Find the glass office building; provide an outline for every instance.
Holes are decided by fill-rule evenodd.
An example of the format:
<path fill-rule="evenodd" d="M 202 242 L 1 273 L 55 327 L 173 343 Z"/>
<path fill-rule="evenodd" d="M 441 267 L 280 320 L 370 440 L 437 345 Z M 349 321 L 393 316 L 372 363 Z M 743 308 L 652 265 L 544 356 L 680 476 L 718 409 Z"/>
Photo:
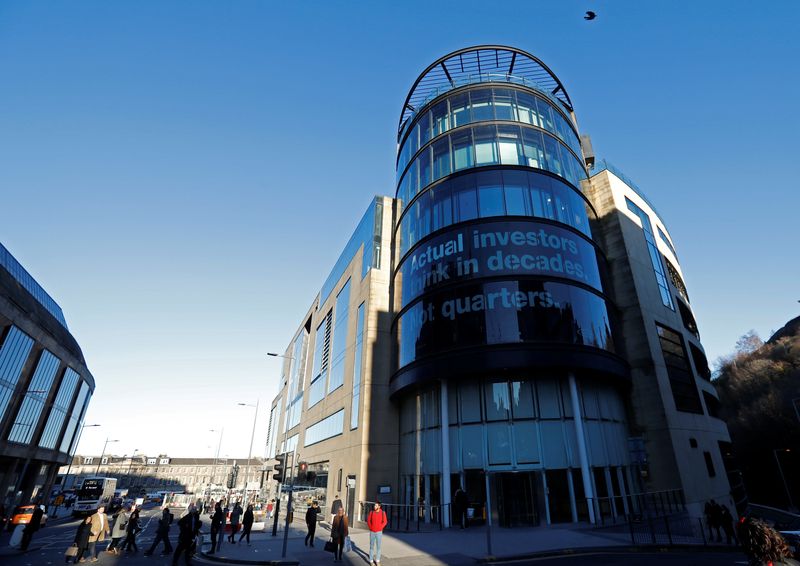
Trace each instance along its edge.
<path fill-rule="evenodd" d="M 0 456 L 0 496 L 7 507 L 27 502 L 42 493 L 47 494 L 59 468 L 75 450 L 85 413 L 94 390 L 94 380 L 86 365 L 81 349 L 69 331 L 61 308 L 4 246 L 0 245 Z"/>
<path fill-rule="evenodd" d="M 475 503 L 494 499 L 492 512 L 501 526 L 591 518 L 586 498 L 630 493 L 633 488 L 628 464 L 626 419 L 622 392 L 629 374 L 615 344 L 611 304 L 604 286 L 605 259 L 591 234 L 595 211 L 580 188 L 587 175 L 569 96 L 558 78 L 536 57 L 514 48 L 482 47 L 453 52 L 430 65 L 414 83 L 404 106 L 398 133 L 397 194 L 393 330 L 398 344 L 397 366 L 390 387 L 400 406 L 400 466 L 403 501 L 445 503 L 460 484 Z"/>
<path fill-rule="evenodd" d="M 312 488 L 324 502 L 340 494 L 350 519 L 362 519 L 372 500 L 387 502 L 393 520 L 449 525 L 454 494 L 460 485 L 466 492 L 472 519 L 503 527 L 617 520 L 629 515 L 677 509 L 699 516 L 707 498 L 731 502 L 721 453 L 729 440 L 724 423 L 716 417 L 717 402 L 672 237 L 639 187 L 606 163 L 596 168 L 593 155 L 578 133 L 572 102 L 563 84 L 543 62 L 518 48 L 482 46 L 459 50 L 434 61 L 414 82 L 404 102 L 398 127 L 395 199 L 379 197 L 368 210 L 285 349 L 281 391 L 271 405 L 268 455 L 290 453 L 314 472 Z"/>

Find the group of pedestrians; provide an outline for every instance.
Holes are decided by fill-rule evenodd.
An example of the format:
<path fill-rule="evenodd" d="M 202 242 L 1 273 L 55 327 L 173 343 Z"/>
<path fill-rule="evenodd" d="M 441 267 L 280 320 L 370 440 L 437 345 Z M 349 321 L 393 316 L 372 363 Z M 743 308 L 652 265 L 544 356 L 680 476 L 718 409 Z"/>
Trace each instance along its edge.
<path fill-rule="evenodd" d="M 214 510 L 211 516 L 211 526 L 210 530 L 211 548 L 209 554 L 215 554 L 219 547 L 221 548 L 228 517 L 230 515 L 230 533 L 227 538 L 228 542 L 232 544 L 238 544 L 245 538 L 249 546 L 250 544 L 250 537 L 254 519 L 253 505 L 248 505 L 244 512 L 241 505 L 236 502 L 232 511 L 227 506 L 223 508 L 221 500 L 214 504 Z M 240 526 L 242 531 L 237 542 L 235 537 L 239 532 Z"/>
<path fill-rule="evenodd" d="M 725 534 L 726 540 L 726 544 L 738 544 L 738 540 L 736 534 L 734 526 L 735 520 L 727 506 L 718 504 L 712 498 L 704 505 L 704 513 L 708 530 L 709 538 L 712 542 L 714 538 L 712 531 L 716 531 L 716 541 L 721 543 L 722 539 L 720 532 L 720 528 Z"/>

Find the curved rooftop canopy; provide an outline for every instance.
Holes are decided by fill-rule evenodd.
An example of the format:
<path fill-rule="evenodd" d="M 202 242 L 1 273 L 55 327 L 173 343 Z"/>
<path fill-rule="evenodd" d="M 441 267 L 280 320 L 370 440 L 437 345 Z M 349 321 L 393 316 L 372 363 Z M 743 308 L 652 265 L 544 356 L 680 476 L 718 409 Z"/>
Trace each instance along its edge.
<path fill-rule="evenodd" d="M 534 56 L 517 48 L 497 45 L 481 45 L 458 50 L 442 57 L 426 68 L 415 81 L 405 101 L 398 128 L 399 134 L 410 117 L 428 101 L 442 93 L 463 85 L 479 82 L 502 81 L 524 84 L 548 93 L 562 103 L 569 111 L 573 110 L 571 100 L 559 79 L 543 62 Z"/>

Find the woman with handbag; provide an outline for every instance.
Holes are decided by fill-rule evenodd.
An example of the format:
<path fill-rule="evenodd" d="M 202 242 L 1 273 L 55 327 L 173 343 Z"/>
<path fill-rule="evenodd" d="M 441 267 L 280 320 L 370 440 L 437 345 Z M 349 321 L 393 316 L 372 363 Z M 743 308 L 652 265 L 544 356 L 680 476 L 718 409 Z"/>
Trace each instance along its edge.
<path fill-rule="evenodd" d="M 73 563 L 83 562 L 85 561 L 83 557 L 88 547 L 91 527 L 91 515 L 79 523 L 73 546 L 76 550 L 73 556 Z M 67 562 L 71 554 L 71 549 L 68 549 L 67 554 Z"/>
<path fill-rule="evenodd" d="M 344 509 L 340 506 L 333 521 L 331 529 L 331 535 L 335 545 L 334 554 L 334 562 L 342 562 L 342 554 L 345 541 L 349 534 L 349 524 L 347 516 L 344 513 Z"/>

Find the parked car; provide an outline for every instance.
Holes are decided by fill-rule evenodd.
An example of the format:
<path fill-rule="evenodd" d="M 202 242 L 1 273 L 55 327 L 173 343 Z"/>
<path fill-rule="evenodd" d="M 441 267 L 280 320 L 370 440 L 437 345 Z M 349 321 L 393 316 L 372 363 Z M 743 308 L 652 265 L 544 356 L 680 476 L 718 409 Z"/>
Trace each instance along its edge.
<path fill-rule="evenodd" d="M 19 525 L 25 525 L 29 523 L 34 511 L 35 507 L 34 505 L 28 505 L 24 506 L 19 506 L 15 508 L 12 518 L 11 523 L 12 526 Z M 46 513 L 43 513 L 40 523 L 40 527 L 45 527 L 47 522 L 48 517 Z"/>

